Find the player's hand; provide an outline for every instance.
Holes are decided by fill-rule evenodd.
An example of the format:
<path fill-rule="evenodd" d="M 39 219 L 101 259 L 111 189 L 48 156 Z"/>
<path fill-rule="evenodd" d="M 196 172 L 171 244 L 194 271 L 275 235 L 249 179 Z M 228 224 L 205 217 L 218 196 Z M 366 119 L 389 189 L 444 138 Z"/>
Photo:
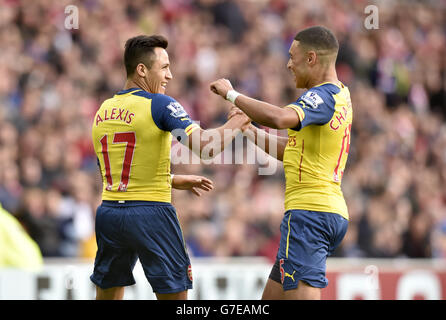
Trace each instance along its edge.
<path fill-rule="evenodd" d="M 236 115 L 243 115 L 244 113 L 244 112 L 234 105 L 233 105 L 230 110 L 228 114 L 228 120 L 235 116 Z"/>
<path fill-rule="evenodd" d="M 210 90 L 216 94 L 222 96 L 225 100 L 228 91 L 233 89 L 232 85 L 229 80 L 223 78 L 215 81 L 211 83 L 210 88 Z"/>
<path fill-rule="evenodd" d="M 202 191 L 206 191 L 206 192 L 210 191 L 214 188 L 213 183 L 210 179 L 202 176 L 190 175 L 174 175 L 172 182 L 172 187 L 176 189 L 184 190 L 188 190 L 192 191 L 195 195 L 200 196 Z"/>
<path fill-rule="evenodd" d="M 244 123 L 241 127 L 242 132 L 243 132 L 248 129 L 251 123 L 251 119 L 241 110 L 238 107 L 234 106 L 233 106 L 230 111 L 228 115 L 228 120 L 234 117 L 241 117 L 244 119 Z"/>

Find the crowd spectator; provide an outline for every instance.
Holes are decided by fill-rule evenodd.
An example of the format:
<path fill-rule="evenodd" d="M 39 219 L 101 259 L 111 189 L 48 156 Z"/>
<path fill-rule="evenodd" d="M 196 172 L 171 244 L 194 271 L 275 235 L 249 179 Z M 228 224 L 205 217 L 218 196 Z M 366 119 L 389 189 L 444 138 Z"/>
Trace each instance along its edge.
<path fill-rule="evenodd" d="M 337 70 L 340 78 L 350 89 L 354 112 L 353 130 L 349 158 L 342 184 L 350 215 L 349 231 L 335 255 L 341 257 L 404 257 L 415 258 L 446 257 L 446 75 L 446 4 L 442 1 L 382 1 L 376 3 L 379 13 L 379 29 L 366 29 L 364 8 L 371 3 L 364 0 L 333 1 L 327 0 L 302 1 L 282 0 L 144 0 L 34 1 L 0 0 L 0 164 L 0 201 L 4 208 L 16 216 L 41 249 L 43 256 L 94 257 L 94 212 L 100 201 L 102 183 L 92 147 L 90 130 L 93 117 L 101 102 L 123 87 L 125 74 L 122 58 L 124 43 L 129 37 L 139 34 L 164 34 L 169 40 L 169 52 L 174 79 L 169 83 L 168 94 L 178 98 L 189 114 L 205 128 L 219 126 L 225 119 L 230 105 L 209 91 L 209 82 L 225 76 L 243 93 L 277 105 L 284 105 L 296 99 L 302 92 L 293 88 L 293 80 L 285 67 L 291 42 L 298 30 L 311 25 L 324 25 L 333 30 L 340 42 Z M 174 190 L 173 196 L 191 256 L 264 256 L 274 260 L 279 240 L 279 226 L 283 214 L 284 178 L 281 162 L 273 175 L 258 175 L 260 163 L 231 165 L 205 164 L 190 165 L 174 164 L 171 171 L 180 174 L 202 174 L 214 180 L 215 190 L 198 198 L 187 192 Z M 66 5 L 75 5 L 79 15 L 79 29 L 65 29 Z"/>

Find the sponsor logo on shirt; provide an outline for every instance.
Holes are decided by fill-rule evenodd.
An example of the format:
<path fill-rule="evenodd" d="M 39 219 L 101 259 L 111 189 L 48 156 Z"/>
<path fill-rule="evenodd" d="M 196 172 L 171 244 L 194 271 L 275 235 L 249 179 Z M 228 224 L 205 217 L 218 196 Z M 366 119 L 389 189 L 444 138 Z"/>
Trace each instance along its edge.
<path fill-rule="evenodd" d="M 313 91 L 308 91 L 302 98 L 302 100 L 308 105 L 314 109 L 316 109 L 320 104 L 324 103 L 323 99 L 315 92 Z"/>
<path fill-rule="evenodd" d="M 187 116 L 187 114 L 183 107 L 182 107 L 180 103 L 176 102 L 171 102 L 168 106 L 167 104 L 167 108 L 172 111 L 170 114 L 172 116 L 176 118 L 185 117 Z"/>

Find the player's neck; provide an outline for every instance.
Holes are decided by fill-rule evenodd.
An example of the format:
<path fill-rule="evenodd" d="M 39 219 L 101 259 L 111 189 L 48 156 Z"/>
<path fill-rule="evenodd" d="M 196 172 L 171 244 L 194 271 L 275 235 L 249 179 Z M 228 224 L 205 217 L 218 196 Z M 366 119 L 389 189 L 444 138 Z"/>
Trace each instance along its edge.
<path fill-rule="evenodd" d="M 310 79 L 307 85 L 307 89 L 309 89 L 324 83 L 333 83 L 339 86 L 341 85 L 340 81 L 338 79 L 336 71 L 334 67 L 333 68 L 329 68 L 325 70 L 321 70 L 320 74 Z"/>
<path fill-rule="evenodd" d="M 132 79 L 127 79 L 126 81 L 123 89 L 126 90 L 132 88 L 139 88 L 146 91 L 150 92 L 150 90 L 143 84 L 141 84 L 136 81 Z"/>

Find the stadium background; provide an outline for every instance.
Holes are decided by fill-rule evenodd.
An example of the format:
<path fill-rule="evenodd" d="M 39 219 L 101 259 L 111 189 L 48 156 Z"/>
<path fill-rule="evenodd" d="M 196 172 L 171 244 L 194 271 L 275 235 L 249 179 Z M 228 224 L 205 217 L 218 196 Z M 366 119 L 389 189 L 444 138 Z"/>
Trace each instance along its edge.
<path fill-rule="evenodd" d="M 39 246 L 45 259 L 93 259 L 95 252 L 94 227 L 95 209 L 100 202 L 101 182 L 89 133 L 93 116 L 102 101 L 123 87 L 125 76 L 122 57 L 124 40 L 137 34 L 164 34 L 169 40 L 169 52 L 174 79 L 169 83 L 167 93 L 176 98 L 203 128 L 219 127 L 225 120 L 230 105 L 209 91 L 209 82 L 221 77 L 229 78 L 238 90 L 251 96 L 279 105 L 295 100 L 301 92 L 293 88 L 293 81 L 286 67 L 288 49 L 297 30 L 313 24 L 325 25 L 334 31 L 341 43 L 337 66 L 338 76 L 350 88 L 354 111 L 353 133 L 348 163 L 342 184 L 350 215 L 350 223 L 347 235 L 335 256 L 341 259 L 395 258 L 404 259 L 420 258 L 435 261 L 446 258 L 446 6 L 444 1 L 342 1 L 314 0 L 309 2 L 288 0 L 266 0 L 54 1 L 50 0 L 28 1 L 0 0 L 0 204 L 16 217 Z M 283 170 L 279 162 L 275 175 L 258 176 L 258 165 L 172 165 L 173 174 L 203 174 L 214 181 L 215 190 L 198 198 L 187 192 L 173 190 L 173 203 L 177 209 L 191 257 L 195 259 L 206 258 L 261 257 L 265 263 L 271 263 L 275 256 L 279 238 L 279 225 L 283 214 L 284 186 Z M 371 4 L 379 8 L 379 29 L 366 29 L 364 8 Z M 66 5 L 75 5 L 79 12 L 79 29 L 65 29 Z"/>

